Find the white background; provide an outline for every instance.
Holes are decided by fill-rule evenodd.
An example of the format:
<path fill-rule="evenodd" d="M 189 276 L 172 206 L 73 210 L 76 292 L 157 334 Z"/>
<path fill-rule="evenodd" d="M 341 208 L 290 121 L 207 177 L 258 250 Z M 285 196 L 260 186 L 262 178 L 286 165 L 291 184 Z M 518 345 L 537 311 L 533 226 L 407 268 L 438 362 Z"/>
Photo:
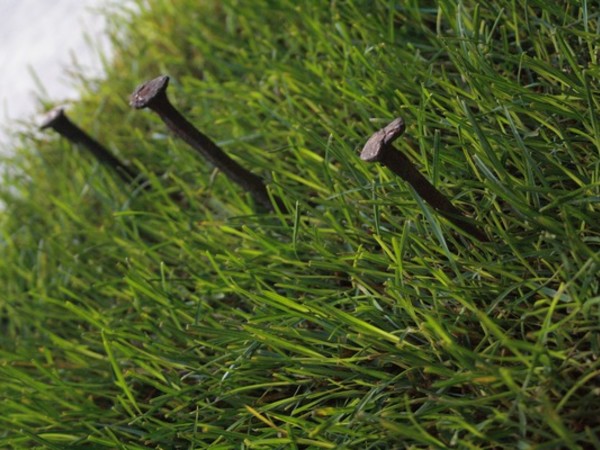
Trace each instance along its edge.
<path fill-rule="evenodd" d="M 34 94 L 41 92 L 32 74 L 32 70 L 42 82 L 44 99 L 56 99 L 58 104 L 67 99 L 73 99 L 75 95 L 75 86 L 67 74 L 74 61 L 85 69 L 85 73 L 95 76 L 101 75 L 100 50 L 106 55 L 109 51 L 108 40 L 103 33 L 106 28 L 104 17 L 98 11 L 115 0 L 0 0 L 0 156 L 8 150 L 8 138 L 4 129 L 16 127 L 15 120 L 35 120 L 42 112 Z"/>

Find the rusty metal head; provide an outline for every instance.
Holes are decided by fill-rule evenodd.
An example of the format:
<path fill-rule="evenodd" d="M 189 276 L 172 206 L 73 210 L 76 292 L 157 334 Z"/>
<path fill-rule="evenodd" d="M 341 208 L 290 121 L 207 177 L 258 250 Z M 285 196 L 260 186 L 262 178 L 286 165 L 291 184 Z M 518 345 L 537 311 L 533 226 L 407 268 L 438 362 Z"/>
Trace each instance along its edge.
<path fill-rule="evenodd" d="M 130 97 L 130 105 L 136 109 L 142 109 L 147 107 L 151 108 L 154 103 L 159 102 L 166 99 L 166 91 L 169 81 L 169 76 L 164 75 L 144 83 L 137 87 Z"/>
<path fill-rule="evenodd" d="M 398 117 L 388 124 L 388 125 L 374 133 L 367 141 L 362 150 L 360 156 L 362 160 L 369 162 L 381 160 L 383 156 L 394 140 L 395 140 L 405 132 L 405 125 L 404 120 L 400 117 Z"/>
<path fill-rule="evenodd" d="M 40 126 L 40 131 L 48 128 L 55 128 L 59 126 L 68 120 L 64 112 L 64 107 L 60 106 L 53 109 L 46 113 Z"/>

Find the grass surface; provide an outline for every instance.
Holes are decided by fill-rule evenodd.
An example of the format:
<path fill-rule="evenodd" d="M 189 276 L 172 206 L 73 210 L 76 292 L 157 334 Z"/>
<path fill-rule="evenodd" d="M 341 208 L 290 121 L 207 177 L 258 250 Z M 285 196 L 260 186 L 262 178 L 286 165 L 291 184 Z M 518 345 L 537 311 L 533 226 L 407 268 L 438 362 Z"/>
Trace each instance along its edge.
<path fill-rule="evenodd" d="M 82 100 L 69 111 L 70 118 L 151 179 L 151 191 L 130 190 L 82 149 L 50 134 L 26 133 L 1 187 L 5 207 L 0 220 L 0 402 L 0 448 L 299 448 L 498 448 L 575 449 L 600 448 L 600 293 L 600 130 L 599 9 L 591 2 L 493 1 L 479 7 L 473 2 L 361 1 L 325 2 L 281 0 L 265 2 L 140 0 L 140 14 L 117 13 L 112 20 L 116 54 L 103 81 L 82 79 Z M 127 98 L 138 84 L 165 72 L 172 77 L 169 97 L 180 110 L 242 165 L 265 178 L 272 194 L 282 198 L 290 213 L 258 214 L 250 197 L 171 134 L 152 112 L 131 110 Z M 397 145 L 456 206 L 481 223 L 493 242 L 481 244 L 435 214 L 404 182 L 380 165 L 363 163 L 357 156 L 368 136 L 400 114 L 408 129 Z M 172 201 L 170 193 L 181 193 L 183 203 Z"/>

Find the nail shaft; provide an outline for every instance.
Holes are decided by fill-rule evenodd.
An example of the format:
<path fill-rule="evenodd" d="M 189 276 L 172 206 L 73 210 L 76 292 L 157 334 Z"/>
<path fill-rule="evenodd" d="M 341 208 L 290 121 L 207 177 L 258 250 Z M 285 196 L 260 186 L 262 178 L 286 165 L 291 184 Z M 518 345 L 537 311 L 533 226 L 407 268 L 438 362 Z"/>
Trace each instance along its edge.
<path fill-rule="evenodd" d="M 138 86 L 131 96 L 130 105 L 137 109 L 148 108 L 157 113 L 170 130 L 187 143 L 232 180 L 251 194 L 259 205 L 269 210 L 274 209 L 266 188 L 261 178 L 245 169 L 232 159 L 208 137 L 195 128 L 170 102 L 166 94 L 169 78 L 168 76 L 161 76 Z"/>
<path fill-rule="evenodd" d="M 63 108 L 59 107 L 52 110 L 47 114 L 39 129 L 45 129 L 50 128 L 54 130 L 73 144 L 81 144 L 86 148 L 103 164 L 115 171 L 122 180 L 129 184 L 138 179 L 137 183 L 143 183 L 143 180 L 138 173 L 131 168 L 125 165 L 119 160 L 103 146 L 72 122 L 66 115 Z"/>
<path fill-rule="evenodd" d="M 361 159 L 368 162 L 376 161 L 387 167 L 411 185 L 419 195 L 433 207 L 439 213 L 459 228 L 483 242 L 490 241 L 481 229 L 474 225 L 437 189 L 422 175 L 404 154 L 394 149 L 392 144 L 405 130 L 403 118 L 397 118 L 388 125 L 372 135 L 365 145 L 361 153 Z"/>

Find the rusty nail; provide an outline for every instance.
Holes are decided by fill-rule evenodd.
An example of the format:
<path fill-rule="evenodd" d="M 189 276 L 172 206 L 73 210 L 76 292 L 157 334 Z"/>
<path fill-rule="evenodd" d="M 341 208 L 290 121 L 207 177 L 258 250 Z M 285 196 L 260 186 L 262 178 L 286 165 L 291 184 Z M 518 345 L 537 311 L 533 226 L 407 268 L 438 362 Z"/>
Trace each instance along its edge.
<path fill-rule="evenodd" d="M 40 127 L 41 131 L 49 127 L 74 144 L 80 144 L 87 148 L 101 163 L 109 167 L 117 173 L 124 182 L 128 183 L 133 183 L 147 185 L 139 174 L 131 168 L 125 165 L 108 150 L 76 125 L 69 119 L 65 113 L 64 108 L 58 106 L 47 113 Z"/>
<path fill-rule="evenodd" d="M 365 144 L 360 155 L 361 159 L 367 162 L 378 162 L 387 167 L 411 185 L 418 194 L 443 216 L 459 228 L 483 242 L 490 241 L 484 232 L 465 217 L 461 211 L 457 208 L 421 174 L 405 155 L 394 148 L 392 143 L 405 132 L 405 122 L 400 116 L 383 128 L 374 133 Z"/>
<path fill-rule="evenodd" d="M 169 76 L 160 76 L 137 87 L 130 97 L 130 105 L 136 109 L 148 108 L 157 113 L 170 130 L 187 143 L 232 180 L 252 195 L 256 202 L 261 206 L 269 210 L 273 209 L 267 190 L 261 178 L 245 169 L 232 159 L 208 137 L 195 128 L 170 102 L 166 93 L 169 81 Z"/>

